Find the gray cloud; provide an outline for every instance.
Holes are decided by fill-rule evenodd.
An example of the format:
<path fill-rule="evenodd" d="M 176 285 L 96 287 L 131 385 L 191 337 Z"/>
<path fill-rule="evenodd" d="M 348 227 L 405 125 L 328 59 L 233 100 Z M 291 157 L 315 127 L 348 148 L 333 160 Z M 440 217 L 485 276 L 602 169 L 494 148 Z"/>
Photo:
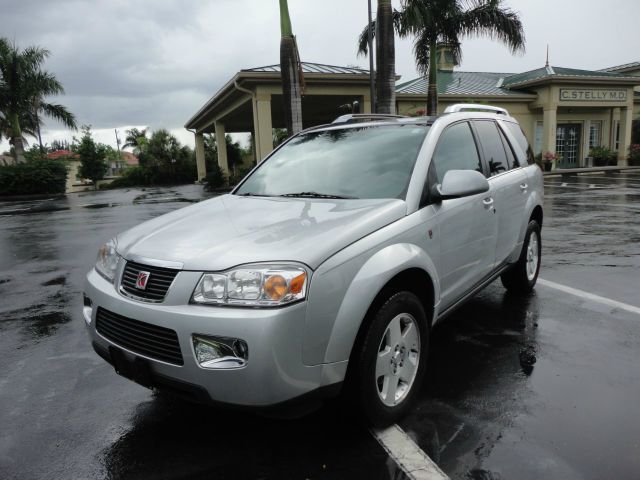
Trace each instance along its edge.
<path fill-rule="evenodd" d="M 0 0 L 2 19 L 1 35 L 14 39 L 22 47 L 35 44 L 47 47 L 53 53 L 45 67 L 56 74 L 66 87 L 66 95 L 58 100 L 75 112 L 81 123 L 90 123 L 97 129 L 109 129 L 119 125 L 148 125 L 152 128 L 165 127 L 176 130 L 239 69 L 277 63 L 279 58 L 279 28 L 278 3 L 274 0 L 211 0 L 207 1 L 117 0 L 82 1 L 78 0 Z M 550 44 L 552 64 L 580 68 L 598 68 L 636 60 L 639 44 L 635 31 L 640 12 L 640 2 L 633 0 L 611 0 L 606 4 L 593 0 L 508 0 L 506 4 L 521 13 L 527 36 L 527 54 L 513 57 L 505 47 L 486 39 L 467 40 L 463 44 L 464 70 L 515 72 L 536 68 L 544 63 L 546 44 Z M 354 64 L 367 67 L 368 59 L 356 56 L 355 38 L 366 23 L 366 0 L 289 0 L 294 31 L 297 35 L 303 60 L 341 65 Z M 397 42 L 397 71 L 406 80 L 416 76 L 409 40 Z M 51 124 L 45 138 L 63 134 L 55 124 Z"/>

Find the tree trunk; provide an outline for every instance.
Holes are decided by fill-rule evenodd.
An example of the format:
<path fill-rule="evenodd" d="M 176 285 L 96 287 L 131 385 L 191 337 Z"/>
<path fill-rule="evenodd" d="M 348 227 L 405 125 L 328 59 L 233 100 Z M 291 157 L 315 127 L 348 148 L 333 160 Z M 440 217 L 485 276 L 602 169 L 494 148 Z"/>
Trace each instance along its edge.
<path fill-rule="evenodd" d="M 284 106 L 286 125 L 289 136 L 293 135 L 302 130 L 301 90 L 295 40 L 293 37 L 281 37 L 280 61 Z"/>
<path fill-rule="evenodd" d="M 437 61 L 436 57 L 437 47 L 437 43 L 435 39 L 430 43 L 429 50 L 429 63 L 428 78 L 427 101 L 427 116 L 433 116 L 437 115 L 438 100 L 437 85 Z"/>
<path fill-rule="evenodd" d="M 377 112 L 385 114 L 395 114 L 396 109 L 395 100 L 395 54 L 393 20 L 391 0 L 378 0 L 377 15 L 376 24 L 377 28 L 376 43 L 376 61 L 377 69 L 376 73 L 377 105 Z"/>
<path fill-rule="evenodd" d="M 9 115 L 9 120 L 11 125 L 12 141 L 14 148 L 15 154 L 15 158 L 17 163 L 24 163 L 26 162 L 24 154 L 24 145 L 22 135 L 17 112 Z"/>
<path fill-rule="evenodd" d="M 300 78 L 299 57 L 297 46 L 292 30 L 288 9 L 287 0 L 279 0 L 280 6 L 281 33 L 280 56 L 280 64 L 284 106 L 286 125 L 289 136 L 293 135 L 302 130 L 301 86 Z"/>

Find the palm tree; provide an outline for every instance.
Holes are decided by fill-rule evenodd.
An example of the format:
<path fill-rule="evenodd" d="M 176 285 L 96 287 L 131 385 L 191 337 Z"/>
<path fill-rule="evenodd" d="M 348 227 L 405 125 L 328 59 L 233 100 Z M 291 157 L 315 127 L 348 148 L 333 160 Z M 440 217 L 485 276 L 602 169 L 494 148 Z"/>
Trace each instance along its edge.
<path fill-rule="evenodd" d="M 280 66 L 282 82 L 284 105 L 286 125 L 289 136 L 297 133 L 302 130 L 301 82 L 301 71 L 299 55 L 296 40 L 292 32 L 292 28 L 288 8 L 287 0 L 279 0 L 280 10 L 281 35 L 280 52 Z"/>
<path fill-rule="evenodd" d="M 129 147 L 133 149 L 133 153 L 138 157 L 148 141 L 146 136 L 147 132 L 146 128 L 141 130 L 137 128 L 133 128 L 126 131 L 125 143 L 124 143 L 122 148 L 127 148 Z"/>
<path fill-rule="evenodd" d="M 75 117 L 61 105 L 51 104 L 45 101 L 47 96 L 63 94 L 64 90 L 61 83 L 50 73 L 40 69 L 44 61 L 51 53 L 42 47 L 33 46 L 20 51 L 16 45 L 10 43 L 6 38 L 0 38 L 0 112 L 10 130 L 11 141 L 15 149 L 16 161 L 25 162 L 23 133 L 35 133 L 30 128 L 23 132 L 23 124 L 36 130 L 39 128 L 40 119 L 37 114 L 41 113 L 57 120 L 71 128 L 76 129 Z"/>
<path fill-rule="evenodd" d="M 391 0 L 378 0 L 377 15 L 376 56 L 376 98 L 377 112 L 385 114 L 395 114 L 395 51 L 393 21 L 393 12 Z"/>
<path fill-rule="evenodd" d="M 450 46 L 455 62 L 459 64 L 461 57 L 460 41 L 463 37 L 484 36 L 498 40 L 507 45 L 513 53 L 524 50 L 525 39 L 522 24 L 517 13 L 502 5 L 504 0 L 471 0 L 467 2 L 460 0 L 402 0 L 400 12 L 395 9 L 392 16 L 395 30 L 400 37 L 414 36 L 414 53 L 419 71 L 428 76 L 427 105 L 427 115 L 435 115 L 437 111 L 437 68 L 436 53 L 438 42 L 444 42 Z M 359 53 L 367 54 L 367 27 L 359 37 Z"/>

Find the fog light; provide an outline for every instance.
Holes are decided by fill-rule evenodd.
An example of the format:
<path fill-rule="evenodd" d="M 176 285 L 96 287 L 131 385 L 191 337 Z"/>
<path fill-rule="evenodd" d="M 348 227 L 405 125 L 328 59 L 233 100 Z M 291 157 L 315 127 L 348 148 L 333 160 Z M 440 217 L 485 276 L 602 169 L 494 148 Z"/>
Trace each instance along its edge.
<path fill-rule="evenodd" d="M 83 315 L 85 322 L 89 325 L 91 324 L 92 318 L 93 305 L 91 299 L 89 298 L 85 295 L 83 295 Z"/>
<path fill-rule="evenodd" d="M 193 335 L 192 339 L 196 361 L 202 368 L 211 369 L 226 369 L 243 367 L 247 363 L 248 357 L 248 346 L 244 340 L 233 338 L 197 335 Z"/>

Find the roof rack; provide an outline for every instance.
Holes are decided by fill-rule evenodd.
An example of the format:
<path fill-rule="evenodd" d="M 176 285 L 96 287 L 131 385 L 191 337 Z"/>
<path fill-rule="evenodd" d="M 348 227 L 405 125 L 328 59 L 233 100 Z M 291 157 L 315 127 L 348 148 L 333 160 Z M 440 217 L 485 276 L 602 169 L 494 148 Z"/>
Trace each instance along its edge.
<path fill-rule="evenodd" d="M 347 114 L 339 117 L 334 120 L 331 124 L 350 123 L 360 121 L 373 120 L 371 121 L 380 120 L 390 120 L 394 119 L 409 118 L 401 115 L 383 114 Z"/>
<path fill-rule="evenodd" d="M 465 103 L 456 104 L 449 106 L 445 109 L 444 113 L 450 113 L 468 111 L 474 111 L 494 113 L 504 115 L 509 115 L 508 111 L 503 108 L 488 105 Z"/>

